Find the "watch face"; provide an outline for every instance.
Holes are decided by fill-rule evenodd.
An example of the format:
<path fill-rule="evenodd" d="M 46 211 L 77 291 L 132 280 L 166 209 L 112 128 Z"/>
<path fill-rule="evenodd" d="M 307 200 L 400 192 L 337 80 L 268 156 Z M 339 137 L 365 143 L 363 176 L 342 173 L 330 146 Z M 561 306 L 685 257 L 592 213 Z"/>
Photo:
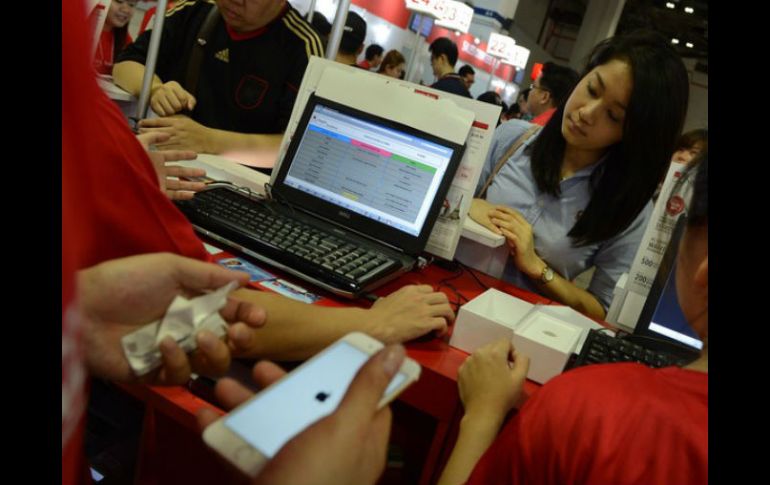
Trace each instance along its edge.
<path fill-rule="evenodd" d="M 554 275 L 553 271 L 550 267 L 546 267 L 543 272 L 542 279 L 542 281 L 546 283 L 551 281 L 553 279 Z"/>

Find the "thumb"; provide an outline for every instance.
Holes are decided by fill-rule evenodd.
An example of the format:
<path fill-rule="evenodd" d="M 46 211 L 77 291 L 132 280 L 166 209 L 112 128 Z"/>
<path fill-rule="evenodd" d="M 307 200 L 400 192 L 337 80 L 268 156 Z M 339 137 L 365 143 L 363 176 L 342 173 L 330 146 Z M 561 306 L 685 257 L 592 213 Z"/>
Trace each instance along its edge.
<path fill-rule="evenodd" d="M 351 383 L 337 411 L 342 413 L 353 422 L 371 419 L 377 411 L 377 406 L 392 378 L 401 366 L 405 356 L 405 351 L 403 345 L 389 345 L 376 354 L 360 369 Z"/>
<path fill-rule="evenodd" d="M 162 142 L 167 141 L 171 135 L 167 132 L 152 131 L 150 132 L 144 132 L 138 135 L 137 134 L 137 138 L 143 146 L 145 150 L 148 150 L 151 145 Z"/>
<path fill-rule="evenodd" d="M 197 103 L 197 101 L 194 96 L 190 95 L 189 96 L 187 104 L 187 109 L 190 111 L 192 111 Z"/>
<path fill-rule="evenodd" d="M 530 363 L 529 357 L 517 351 L 513 351 L 513 364 L 511 370 L 511 376 L 515 382 L 523 382 L 526 378 Z"/>

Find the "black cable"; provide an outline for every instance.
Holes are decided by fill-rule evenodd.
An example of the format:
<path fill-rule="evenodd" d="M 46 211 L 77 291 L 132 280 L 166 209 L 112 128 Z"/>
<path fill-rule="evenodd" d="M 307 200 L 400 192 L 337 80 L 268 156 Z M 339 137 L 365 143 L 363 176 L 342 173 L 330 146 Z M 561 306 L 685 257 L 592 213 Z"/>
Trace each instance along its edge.
<path fill-rule="evenodd" d="M 489 289 L 490 287 L 482 282 L 477 276 L 474 271 L 473 269 L 458 261 L 458 265 L 465 270 L 467 270 L 476 281 L 485 291 Z"/>

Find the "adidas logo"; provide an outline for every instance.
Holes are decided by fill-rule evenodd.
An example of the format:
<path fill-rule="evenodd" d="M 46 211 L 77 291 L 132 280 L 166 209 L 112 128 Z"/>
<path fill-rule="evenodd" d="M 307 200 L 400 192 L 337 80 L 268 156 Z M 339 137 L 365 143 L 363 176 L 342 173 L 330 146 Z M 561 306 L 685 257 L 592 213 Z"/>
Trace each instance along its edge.
<path fill-rule="evenodd" d="M 229 63 L 229 49 L 225 49 L 221 51 L 220 51 L 215 54 L 215 58 L 222 61 L 226 63 Z"/>

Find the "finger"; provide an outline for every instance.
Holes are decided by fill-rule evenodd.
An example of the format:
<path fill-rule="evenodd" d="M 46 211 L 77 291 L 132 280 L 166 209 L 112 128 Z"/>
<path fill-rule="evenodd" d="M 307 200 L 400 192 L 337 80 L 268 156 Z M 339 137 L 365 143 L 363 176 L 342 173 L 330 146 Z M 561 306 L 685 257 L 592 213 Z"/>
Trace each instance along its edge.
<path fill-rule="evenodd" d="M 139 121 L 139 128 L 151 128 L 170 127 L 171 125 L 170 119 L 166 118 L 155 118 L 147 119 L 147 118 Z"/>
<path fill-rule="evenodd" d="M 440 317 L 445 318 L 447 322 L 451 322 L 455 320 L 455 315 L 450 305 L 447 301 L 447 303 L 440 305 L 435 305 L 431 307 L 431 316 L 436 317 Z"/>
<path fill-rule="evenodd" d="M 170 200 L 190 200 L 194 198 L 196 192 L 190 191 L 170 190 L 166 190 L 165 192 L 167 196 Z"/>
<path fill-rule="evenodd" d="M 398 370 L 405 357 L 405 348 L 400 345 L 389 345 L 373 356 L 356 374 L 339 406 L 338 411 L 346 417 L 346 422 L 354 423 L 370 420 L 377 410 L 377 405 L 392 378 Z"/>
<path fill-rule="evenodd" d="M 180 92 L 173 88 L 166 97 L 166 98 L 173 109 L 175 113 L 181 111 L 187 102 L 187 98 L 184 91 Z"/>
<path fill-rule="evenodd" d="M 254 348 L 257 346 L 257 339 L 256 330 L 240 322 L 232 325 L 227 328 L 228 344 L 233 355 L 237 357 L 242 356 L 249 356 Z"/>
<path fill-rule="evenodd" d="M 198 350 L 191 355 L 192 367 L 196 373 L 211 376 L 219 376 L 225 374 L 230 367 L 231 357 L 229 350 L 226 344 L 212 333 L 208 331 L 202 331 L 197 334 L 196 339 Z"/>
<path fill-rule="evenodd" d="M 431 326 L 431 330 L 436 332 L 436 336 L 443 336 L 448 329 L 447 320 L 445 317 L 433 317 L 430 321 Z"/>
<path fill-rule="evenodd" d="M 530 363 L 529 357 L 525 355 L 517 353 L 516 357 L 511 365 L 510 377 L 514 387 L 517 387 L 522 385 L 526 379 Z"/>
<path fill-rule="evenodd" d="M 247 273 L 226 269 L 216 264 L 199 261 L 181 257 L 173 259 L 174 263 L 171 268 L 173 280 L 178 282 L 187 290 L 199 291 L 219 288 L 232 281 L 237 281 L 240 287 L 248 283 L 250 277 Z"/>
<path fill-rule="evenodd" d="M 137 138 L 145 149 L 146 151 L 150 146 L 160 142 L 167 141 L 171 134 L 165 132 L 157 131 L 146 131 L 148 132 L 143 132 L 138 135 L 137 134 Z"/>
<path fill-rule="evenodd" d="M 265 388 L 279 380 L 287 374 L 287 372 L 275 363 L 268 361 L 260 361 L 252 368 L 252 378 L 261 388 Z"/>
<path fill-rule="evenodd" d="M 416 285 L 414 286 L 415 290 L 416 291 L 420 293 L 431 293 L 435 291 L 433 287 L 431 285 L 423 284 L 421 285 Z"/>
<path fill-rule="evenodd" d="M 168 385 L 178 385 L 183 384 L 188 381 L 191 373 L 190 363 L 185 353 L 171 337 L 167 335 L 160 343 L 159 347 L 163 367 L 160 369 L 158 382 Z"/>
<path fill-rule="evenodd" d="M 166 165 L 166 171 L 167 175 L 177 177 L 185 177 L 189 178 L 205 176 L 206 172 L 204 169 L 195 167 L 189 167 L 178 165 Z M 197 154 L 192 151 L 172 151 L 171 154 L 179 154 L 180 158 L 173 160 L 166 159 L 166 162 L 181 160 L 191 160 L 196 158 Z M 164 158 L 168 153 L 163 152 Z M 187 158 L 191 156 L 193 158 Z"/>
<path fill-rule="evenodd" d="M 264 326 L 267 317 L 265 309 L 253 303 L 242 301 L 230 296 L 225 306 L 220 312 L 223 318 L 229 322 L 241 322 L 253 328 L 258 328 Z"/>
<path fill-rule="evenodd" d="M 224 409 L 228 410 L 236 407 L 250 398 L 255 394 L 244 386 L 232 378 L 223 378 L 218 380 L 215 389 L 215 395 L 219 403 Z"/>
<path fill-rule="evenodd" d="M 442 292 L 432 292 L 425 297 L 425 302 L 429 304 L 443 304 L 448 303 L 448 298 L 446 294 Z"/>
<path fill-rule="evenodd" d="M 169 116 L 175 113 L 173 106 L 167 96 L 162 96 L 158 98 L 158 103 L 162 111 L 158 114 L 162 116 Z"/>
<path fill-rule="evenodd" d="M 193 111 L 197 102 L 196 98 L 194 96 L 190 95 L 187 102 L 187 107 L 188 111 Z"/>
<path fill-rule="evenodd" d="M 196 414 L 196 419 L 199 429 L 201 432 L 210 425 L 221 417 L 222 415 L 209 408 L 201 408 Z"/>
<path fill-rule="evenodd" d="M 506 238 L 511 246 L 515 249 L 519 242 L 519 238 L 518 235 L 511 231 L 507 229 L 503 229 L 502 232 L 503 234 Z"/>
<path fill-rule="evenodd" d="M 170 178 L 166 177 L 165 184 L 167 190 L 178 191 L 188 191 L 192 193 L 201 191 L 206 188 L 206 184 L 202 182 L 179 180 L 174 178 Z"/>

